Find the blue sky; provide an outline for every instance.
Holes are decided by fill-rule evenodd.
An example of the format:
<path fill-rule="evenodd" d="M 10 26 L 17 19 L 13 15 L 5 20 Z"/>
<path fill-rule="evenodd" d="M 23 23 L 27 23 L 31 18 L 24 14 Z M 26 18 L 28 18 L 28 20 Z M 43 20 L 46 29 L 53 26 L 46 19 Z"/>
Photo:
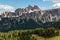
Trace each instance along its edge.
<path fill-rule="evenodd" d="M 58 7 L 60 5 L 60 1 L 58 0 L 59 1 L 49 0 L 0 0 L 0 5 L 4 5 L 4 6 L 7 5 L 11 7 L 14 7 L 14 9 L 19 8 L 24 8 L 28 6 L 29 5 L 36 5 L 40 7 L 40 9 L 43 9 L 44 10 L 52 8 L 53 5 L 57 6 L 57 2 L 59 4 Z M 0 9 L 4 9 L 2 8 L 0 8 Z M 7 7 L 8 6 L 6 6 L 6 7 Z"/>
<path fill-rule="evenodd" d="M 44 2 L 43 0 L 0 0 L 0 4 L 3 5 L 10 5 L 16 8 L 21 8 L 19 7 L 23 8 L 29 5 L 37 5 L 42 8 L 46 9 L 51 7 L 53 3 L 51 2 L 46 2 L 48 1 Z"/>

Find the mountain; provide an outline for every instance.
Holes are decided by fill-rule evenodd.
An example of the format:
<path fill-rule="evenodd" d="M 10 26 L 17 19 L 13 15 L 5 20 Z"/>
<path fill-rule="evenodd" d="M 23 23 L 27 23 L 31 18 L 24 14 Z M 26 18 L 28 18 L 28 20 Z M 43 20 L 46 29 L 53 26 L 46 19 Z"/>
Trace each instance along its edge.
<path fill-rule="evenodd" d="M 39 27 L 43 27 L 47 28 L 48 27 L 52 27 L 60 28 L 60 8 L 55 9 L 43 10 L 42 10 L 37 6 L 36 5 L 32 6 L 29 5 L 28 7 L 24 8 L 19 8 L 14 11 L 16 12 L 3 12 L 0 16 L 0 32 L 4 32 L 5 30 L 5 32 L 10 30 L 14 30 L 27 29 L 33 29 Z M 57 26 L 58 26 L 59 27 L 57 27 Z"/>
<path fill-rule="evenodd" d="M 60 8 L 55 9 L 43 10 L 42 10 L 36 5 L 33 6 L 29 5 L 28 7 L 24 8 L 19 8 L 14 11 L 16 12 L 5 12 L 1 14 L 1 17 L 5 17 L 10 18 L 14 17 L 15 18 L 19 17 L 19 19 L 21 19 L 28 18 L 26 19 L 32 18 L 32 19 L 37 21 L 37 19 L 38 19 L 44 23 L 47 22 L 56 21 L 60 20 Z"/>
<path fill-rule="evenodd" d="M 49 21 L 56 21 L 60 20 L 60 8 L 56 8 L 58 9 L 55 9 L 43 10 L 43 16 L 42 17 L 47 19 Z"/>

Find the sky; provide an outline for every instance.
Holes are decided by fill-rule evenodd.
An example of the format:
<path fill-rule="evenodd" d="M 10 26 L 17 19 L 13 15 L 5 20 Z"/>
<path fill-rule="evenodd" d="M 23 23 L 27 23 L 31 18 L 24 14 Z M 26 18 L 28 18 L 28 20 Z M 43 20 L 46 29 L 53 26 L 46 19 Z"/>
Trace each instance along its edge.
<path fill-rule="evenodd" d="M 0 11 L 14 11 L 18 8 L 24 8 L 28 6 L 29 5 L 33 5 L 31 6 L 35 5 L 39 6 L 40 9 L 45 10 L 55 8 L 60 8 L 60 0 L 0 0 Z"/>

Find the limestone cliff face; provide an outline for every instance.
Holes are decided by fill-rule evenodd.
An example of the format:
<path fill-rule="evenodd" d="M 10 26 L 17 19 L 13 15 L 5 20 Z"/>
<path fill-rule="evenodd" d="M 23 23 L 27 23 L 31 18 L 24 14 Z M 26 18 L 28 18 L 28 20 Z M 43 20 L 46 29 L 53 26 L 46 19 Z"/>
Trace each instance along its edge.
<path fill-rule="evenodd" d="M 56 8 L 58 9 L 52 9 L 46 10 L 42 10 L 41 14 L 42 14 L 41 20 L 42 19 L 45 21 L 56 21 L 60 20 L 60 8 Z"/>
<path fill-rule="evenodd" d="M 55 9 L 43 10 L 42 10 L 36 5 L 33 6 L 29 5 L 28 7 L 24 8 L 19 8 L 14 11 L 16 12 L 11 12 L 3 13 L 4 15 L 2 16 L 6 17 L 4 16 L 8 17 L 19 17 L 23 19 L 23 18 L 27 18 L 38 19 L 42 21 L 58 21 L 60 18 L 60 8 Z M 7 14 L 8 14 L 8 15 L 7 16 Z M 10 16 L 10 15 L 11 15 L 12 16 Z"/>
<path fill-rule="evenodd" d="M 56 9 L 44 10 L 44 14 L 48 14 L 46 15 L 51 14 L 52 14 L 53 17 L 55 15 L 60 16 L 60 8 L 59 8 L 57 9 Z"/>

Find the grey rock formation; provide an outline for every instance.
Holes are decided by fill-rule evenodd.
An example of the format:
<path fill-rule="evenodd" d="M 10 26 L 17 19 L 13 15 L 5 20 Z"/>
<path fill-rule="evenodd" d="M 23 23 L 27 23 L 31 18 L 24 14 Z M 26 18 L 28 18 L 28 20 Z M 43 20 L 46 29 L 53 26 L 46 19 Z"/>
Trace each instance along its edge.
<path fill-rule="evenodd" d="M 14 11 L 16 12 L 5 12 L 0 16 L 5 17 L 20 17 L 22 19 L 27 18 L 27 19 L 31 18 L 35 20 L 38 19 L 42 21 L 42 22 L 46 22 L 51 21 L 49 22 L 53 21 L 57 21 L 60 20 L 60 8 L 55 9 L 43 10 L 42 10 L 36 5 L 33 6 L 29 5 L 28 7 L 24 8 L 19 8 Z"/>

